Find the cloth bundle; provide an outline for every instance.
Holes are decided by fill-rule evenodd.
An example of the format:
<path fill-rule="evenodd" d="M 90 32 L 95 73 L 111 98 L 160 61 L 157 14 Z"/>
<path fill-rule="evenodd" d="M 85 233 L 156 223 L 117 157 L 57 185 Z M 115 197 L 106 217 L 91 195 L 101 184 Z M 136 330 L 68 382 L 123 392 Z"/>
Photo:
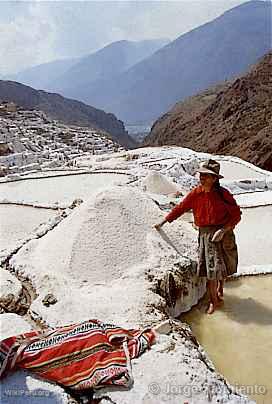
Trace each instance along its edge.
<path fill-rule="evenodd" d="M 88 389 L 96 389 L 114 385 L 130 387 L 133 382 L 130 359 L 137 357 L 150 347 L 156 337 L 152 329 L 139 330 L 131 329 L 127 330 L 111 324 L 107 324 L 97 320 L 89 320 L 81 323 L 57 328 L 46 332 L 34 331 L 5 339 L 1 341 L 0 352 L 0 378 L 8 372 L 20 368 L 34 372 L 44 379 L 55 382 L 70 389 L 78 391 Z"/>

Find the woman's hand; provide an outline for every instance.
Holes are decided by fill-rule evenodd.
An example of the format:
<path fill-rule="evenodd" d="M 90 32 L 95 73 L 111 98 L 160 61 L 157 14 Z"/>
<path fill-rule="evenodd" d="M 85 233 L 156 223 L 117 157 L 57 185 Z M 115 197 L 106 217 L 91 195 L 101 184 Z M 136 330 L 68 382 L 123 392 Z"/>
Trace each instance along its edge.
<path fill-rule="evenodd" d="M 218 230 L 214 233 L 214 234 L 211 241 L 214 242 L 220 242 L 223 238 L 225 234 L 226 230 L 223 228 Z"/>
<path fill-rule="evenodd" d="M 166 222 L 166 220 L 163 220 L 163 221 L 159 223 L 154 225 L 153 227 L 157 230 L 159 231 L 161 228 Z"/>

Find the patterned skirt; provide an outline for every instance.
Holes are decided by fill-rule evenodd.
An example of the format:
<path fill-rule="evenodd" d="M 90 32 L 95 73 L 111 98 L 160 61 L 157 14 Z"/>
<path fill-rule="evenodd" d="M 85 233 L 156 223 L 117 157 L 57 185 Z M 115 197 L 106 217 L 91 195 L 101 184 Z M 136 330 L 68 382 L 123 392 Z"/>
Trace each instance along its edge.
<path fill-rule="evenodd" d="M 201 277 L 207 277 L 208 280 L 222 280 L 237 272 L 238 260 L 238 253 L 235 238 L 233 231 L 226 232 L 221 242 L 213 242 L 211 241 L 214 234 L 222 226 L 208 226 L 199 228 L 199 257 L 197 274 Z"/>

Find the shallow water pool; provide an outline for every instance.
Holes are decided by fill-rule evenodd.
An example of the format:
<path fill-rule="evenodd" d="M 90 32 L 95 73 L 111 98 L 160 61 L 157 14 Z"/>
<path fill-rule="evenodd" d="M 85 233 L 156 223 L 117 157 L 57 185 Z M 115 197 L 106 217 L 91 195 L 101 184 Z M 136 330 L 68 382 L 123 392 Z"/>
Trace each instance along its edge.
<path fill-rule="evenodd" d="M 124 184 L 129 180 L 129 177 L 125 175 L 109 174 L 83 174 L 81 175 L 72 175 L 52 178 L 32 179 L 0 184 L 0 190 L 1 198 L 9 201 L 10 202 L 22 202 L 32 204 L 51 205 L 58 203 L 67 206 L 72 203 L 75 199 L 80 198 L 84 200 L 88 199 L 91 195 L 104 187 L 121 183 Z"/>
<path fill-rule="evenodd" d="M 241 221 L 237 226 L 235 230 L 239 256 L 239 265 L 238 272 L 251 272 L 251 269 L 259 268 L 259 272 L 264 272 L 269 269 L 272 270 L 272 238 L 271 234 L 272 224 L 272 206 L 265 206 L 253 208 L 242 209 L 242 217 Z"/>
<path fill-rule="evenodd" d="M 225 180 L 257 179 L 264 179 L 266 176 L 266 174 L 249 167 L 244 164 L 238 163 L 239 162 L 226 161 L 222 161 L 218 160 L 220 161 L 221 171 L 223 175 Z"/>
<path fill-rule="evenodd" d="M 7 205 L 0 205 L 0 256 L 7 254 L 20 245 L 21 245 L 23 240 L 26 240 L 39 225 L 47 222 L 56 215 L 56 211 L 48 209 L 41 209 L 23 206 Z"/>
<path fill-rule="evenodd" d="M 236 386 L 242 386 L 243 392 L 259 404 L 272 404 L 272 379 L 271 375 L 272 367 L 272 301 L 271 297 L 272 283 L 272 275 L 245 276 L 227 282 L 225 286 L 225 303 L 212 315 L 206 315 L 207 300 L 205 298 L 189 312 L 182 315 L 181 320 L 189 323 L 194 334 L 213 362 L 218 372 L 224 375 L 229 382 Z"/>

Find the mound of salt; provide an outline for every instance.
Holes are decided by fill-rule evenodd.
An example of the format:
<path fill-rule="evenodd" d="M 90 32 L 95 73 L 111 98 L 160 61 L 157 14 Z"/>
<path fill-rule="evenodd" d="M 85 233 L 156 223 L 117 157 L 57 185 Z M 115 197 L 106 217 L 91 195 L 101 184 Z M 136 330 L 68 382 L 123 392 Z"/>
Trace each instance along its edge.
<path fill-rule="evenodd" d="M 11 261 L 13 267 L 21 273 L 30 277 L 39 295 L 31 306 L 34 311 L 40 314 L 53 325 L 95 317 L 126 325 L 132 322 L 139 324 L 146 315 L 146 305 L 156 305 L 161 297 L 151 292 L 147 274 L 152 271 L 153 278 L 170 270 L 178 256 L 187 253 L 192 256 L 195 249 L 195 237 L 189 224 L 181 220 L 171 225 L 166 225 L 165 229 L 178 252 L 152 227 L 165 216 L 152 200 L 144 193 L 132 187 L 116 187 L 105 190 L 80 206 L 66 219 L 40 239 L 31 241 L 18 252 Z M 48 292 L 57 297 L 58 302 L 47 309 L 40 303 Z"/>
<path fill-rule="evenodd" d="M 180 190 L 180 189 L 177 185 L 162 174 L 154 171 L 147 175 L 147 176 L 142 182 L 142 184 L 144 188 L 147 192 L 152 193 L 166 195 L 173 194 Z"/>

